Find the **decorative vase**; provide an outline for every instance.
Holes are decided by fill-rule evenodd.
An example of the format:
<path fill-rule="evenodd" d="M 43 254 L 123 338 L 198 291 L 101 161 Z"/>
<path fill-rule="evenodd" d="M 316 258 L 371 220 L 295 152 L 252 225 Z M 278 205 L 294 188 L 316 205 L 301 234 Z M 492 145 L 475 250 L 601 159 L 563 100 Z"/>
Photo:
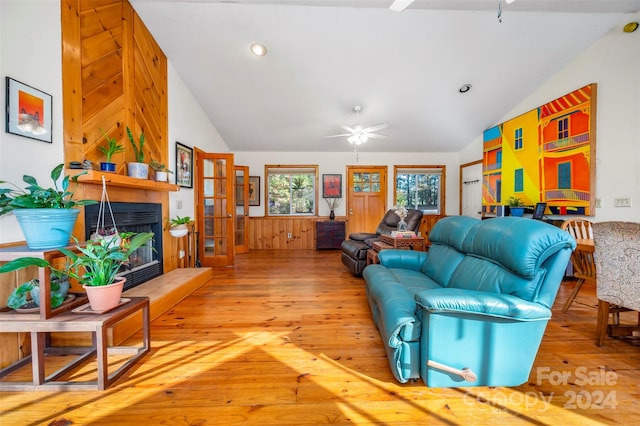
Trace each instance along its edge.
<path fill-rule="evenodd" d="M 116 166 L 116 164 L 111 162 L 101 162 L 100 165 L 100 170 L 102 171 L 111 172 L 115 172 Z"/>
<path fill-rule="evenodd" d="M 402 219 L 398 222 L 397 230 L 400 231 L 406 231 L 407 229 L 407 224 L 404 220 L 404 218 L 400 218 Z"/>
<path fill-rule="evenodd" d="M 149 165 L 145 163 L 131 162 L 127 163 L 128 169 L 128 176 L 136 178 L 144 179 L 148 179 Z"/>
<path fill-rule="evenodd" d="M 116 307 L 120 304 L 121 297 L 124 283 L 126 282 L 126 278 L 122 277 L 116 277 L 114 283 L 102 286 L 97 286 L 83 285 L 83 287 L 86 291 L 92 311 L 107 311 Z"/>
<path fill-rule="evenodd" d="M 47 208 L 43 209 L 14 209 L 13 213 L 16 217 L 23 233 L 27 244 L 30 249 L 40 250 L 64 247 L 68 245 L 72 231 L 80 211 L 77 209 L 62 209 Z"/>
<path fill-rule="evenodd" d="M 335 219 L 335 214 L 333 210 L 330 211 L 329 219 L 332 221 Z"/>

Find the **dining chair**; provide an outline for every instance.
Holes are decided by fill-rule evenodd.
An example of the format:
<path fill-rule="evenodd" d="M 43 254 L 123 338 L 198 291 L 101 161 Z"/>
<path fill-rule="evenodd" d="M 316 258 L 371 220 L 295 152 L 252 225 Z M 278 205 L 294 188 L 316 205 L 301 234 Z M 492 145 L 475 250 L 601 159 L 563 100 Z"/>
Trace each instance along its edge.
<path fill-rule="evenodd" d="M 571 256 L 571 260 L 573 268 L 573 275 L 577 280 L 576 285 L 563 306 L 562 312 L 566 313 L 576 297 L 582 286 L 587 281 L 595 284 L 596 269 L 592 250 L 583 250 L 579 244 Z M 592 222 L 582 219 L 569 219 L 562 223 L 561 228 L 569 233 L 578 241 L 593 243 L 594 238 L 593 233 Z"/>
<path fill-rule="evenodd" d="M 596 330 L 596 346 L 602 346 L 606 334 L 617 337 L 640 337 L 640 313 L 638 313 L 638 322 L 634 325 L 621 325 L 619 313 L 626 311 L 640 311 L 640 223 L 611 221 L 594 223 L 593 228 L 595 248 L 595 256 L 597 271 L 596 290 L 598 301 L 598 312 Z M 609 324 L 609 314 L 613 314 L 613 323 Z"/>

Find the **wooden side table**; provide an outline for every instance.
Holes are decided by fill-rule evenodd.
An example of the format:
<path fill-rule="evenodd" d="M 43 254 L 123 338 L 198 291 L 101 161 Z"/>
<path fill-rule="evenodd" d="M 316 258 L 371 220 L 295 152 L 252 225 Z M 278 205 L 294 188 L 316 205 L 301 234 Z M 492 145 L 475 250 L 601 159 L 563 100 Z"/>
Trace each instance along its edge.
<path fill-rule="evenodd" d="M 66 312 L 47 319 L 0 320 L 0 333 L 9 332 L 29 332 L 31 336 L 32 354 L 0 371 L 0 380 L 31 361 L 32 369 L 32 383 L 4 380 L 0 381 L 0 391 L 17 391 L 40 390 L 55 391 L 104 390 L 150 350 L 150 326 L 149 299 L 145 297 L 130 297 L 129 301 L 109 312 L 100 314 Z M 113 346 L 108 348 L 107 333 L 108 329 L 120 321 L 140 312 L 141 310 L 143 337 L 141 346 L 135 347 Z M 46 335 L 52 332 L 91 332 L 93 345 L 88 347 L 45 347 Z M 85 363 L 94 356 L 97 360 L 97 380 L 80 382 L 59 380 L 72 370 Z M 45 377 L 45 353 L 60 355 L 71 354 L 78 355 L 57 371 Z M 108 353 L 120 355 L 131 355 L 114 373 L 108 374 Z M 15 312 L 4 314 L 19 317 L 24 314 Z"/>
<path fill-rule="evenodd" d="M 422 237 L 402 238 L 395 238 L 390 235 L 386 234 L 380 235 L 380 240 L 385 243 L 391 246 L 395 249 L 410 249 L 420 251 L 424 251 L 425 247 L 425 242 Z"/>

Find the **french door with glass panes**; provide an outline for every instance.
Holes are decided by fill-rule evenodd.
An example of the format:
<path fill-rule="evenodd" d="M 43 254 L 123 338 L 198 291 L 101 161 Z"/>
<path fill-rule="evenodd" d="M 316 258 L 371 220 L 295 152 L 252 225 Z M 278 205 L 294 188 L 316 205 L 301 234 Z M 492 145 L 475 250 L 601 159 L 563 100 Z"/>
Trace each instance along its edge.
<path fill-rule="evenodd" d="M 234 265 L 234 182 L 235 178 L 233 154 L 207 153 L 198 150 L 197 156 L 198 166 L 197 204 L 198 214 L 198 256 L 203 266 L 217 267 Z"/>

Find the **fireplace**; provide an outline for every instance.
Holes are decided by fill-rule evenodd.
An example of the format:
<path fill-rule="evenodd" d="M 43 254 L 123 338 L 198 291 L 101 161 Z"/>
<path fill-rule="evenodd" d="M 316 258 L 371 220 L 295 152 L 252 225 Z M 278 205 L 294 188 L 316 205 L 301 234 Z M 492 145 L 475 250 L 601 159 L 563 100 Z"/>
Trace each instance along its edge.
<path fill-rule="evenodd" d="M 124 288 L 126 290 L 135 287 L 153 278 L 163 274 L 162 255 L 162 205 L 154 203 L 144 203 L 110 202 L 111 210 L 119 232 L 154 232 L 154 239 L 146 246 L 141 247 L 133 253 L 128 266 L 124 267 L 117 275 L 127 278 Z M 96 231 L 100 204 L 85 206 L 85 237 L 88 241 L 92 234 Z M 104 214 L 104 227 L 108 229 L 114 227 L 108 205 L 105 205 L 106 210 Z"/>

